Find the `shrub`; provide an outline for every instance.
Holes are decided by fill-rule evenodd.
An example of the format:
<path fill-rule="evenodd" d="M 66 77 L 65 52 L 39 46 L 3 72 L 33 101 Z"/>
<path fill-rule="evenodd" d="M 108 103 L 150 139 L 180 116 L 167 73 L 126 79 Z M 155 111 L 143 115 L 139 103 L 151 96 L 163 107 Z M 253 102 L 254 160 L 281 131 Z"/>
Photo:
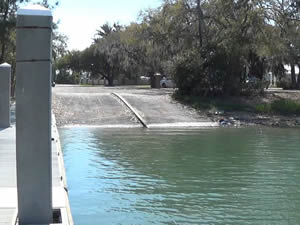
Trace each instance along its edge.
<path fill-rule="evenodd" d="M 277 87 L 282 88 L 285 90 L 287 90 L 291 89 L 291 82 L 289 82 L 285 80 L 282 80 L 277 82 Z"/>
<path fill-rule="evenodd" d="M 178 55 L 176 59 L 174 70 L 173 75 L 174 73 L 174 80 L 178 89 L 179 94 L 184 95 L 202 95 L 206 92 L 208 87 L 207 82 L 207 77 L 205 71 L 203 67 L 203 62 L 201 58 L 197 52 L 188 52 Z"/>
<path fill-rule="evenodd" d="M 201 53 L 197 50 L 182 52 L 174 58 L 174 68 L 172 72 L 177 87 L 180 94 L 185 95 L 191 95 L 206 96 L 227 94 L 232 95 L 239 95 L 241 90 L 241 77 L 243 73 L 243 67 L 238 56 L 234 54 L 227 54 L 225 50 L 220 48 L 216 49 L 204 49 Z"/>
<path fill-rule="evenodd" d="M 271 104 L 263 103 L 265 104 L 260 104 L 255 106 L 255 108 L 256 112 L 263 113 L 270 113 L 271 111 Z"/>

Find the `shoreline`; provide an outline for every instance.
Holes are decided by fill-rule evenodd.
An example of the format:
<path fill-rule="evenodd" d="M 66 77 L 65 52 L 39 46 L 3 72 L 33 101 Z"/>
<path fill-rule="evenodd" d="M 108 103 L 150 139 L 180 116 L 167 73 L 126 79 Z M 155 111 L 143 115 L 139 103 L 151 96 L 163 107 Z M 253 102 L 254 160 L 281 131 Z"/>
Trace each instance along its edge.
<path fill-rule="evenodd" d="M 176 89 L 141 89 L 133 87 L 128 88 L 120 87 L 108 88 L 98 87 L 92 88 L 88 87 L 70 86 L 58 86 L 54 89 L 52 105 L 54 114 L 57 116 L 57 124 L 59 127 L 74 126 L 83 126 L 107 128 L 123 128 L 142 127 L 141 123 L 137 123 L 136 114 L 140 117 L 149 128 L 172 128 L 207 127 L 209 123 L 217 127 L 240 127 L 257 126 L 291 128 L 300 128 L 300 91 L 288 91 L 276 89 L 272 89 L 266 90 L 264 94 L 252 96 L 219 96 L 215 97 L 185 96 L 176 95 Z M 133 111 L 116 99 L 112 93 L 116 93 L 126 100 L 136 113 L 131 113 Z"/>
<path fill-rule="evenodd" d="M 291 116 L 271 115 L 259 114 L 255 113 L 241 112 L 228 112 L 230 113 L 225 113 L 222 115 L 207 115 L 210 119 L 214 121 L 219 123 L 221 127 L 240 127 L 261 126 L 267 127 L 286 128 L 300 128 L 300 117 L 298 116 Z"/>
<path fill-rule="evenodd" d="M 190 96 L 184 96 L 174 93 L 173 98 L 177 101 L 185 106 L 196 110 L 200 114 L 210 119 L 215 122 L 219 122 L 221 127 L 230 126 L 262 126 L 269 127 L 292 128 L 300 128 L 300 91 L 297 90 L 293 91 L 289 91 L 273 88 L 265 90 L 263 94 L 259 94 L 250 96 L 222 96 L 212 97 Z"/>

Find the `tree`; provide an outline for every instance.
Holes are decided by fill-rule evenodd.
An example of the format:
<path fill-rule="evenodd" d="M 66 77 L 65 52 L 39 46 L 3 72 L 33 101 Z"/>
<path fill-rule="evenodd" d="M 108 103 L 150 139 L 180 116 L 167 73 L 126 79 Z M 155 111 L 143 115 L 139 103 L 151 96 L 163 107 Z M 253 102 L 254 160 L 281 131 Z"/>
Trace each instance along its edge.
<path fill-rule="evenodd" d="M 15 70 L 16 60 L 15 62 L 16 54 L 16 13 L 20 5 L 26 3 L 30 2 L 32 0 L 0 0 L 0 63 L 7 62 L 12 65 L 12 95 L 14 95 L 15 79 Z M 49 8 L 53 8 L 58 5 L 58 0 L 54 4 L 50 4 L 48 0 L 43 0 L 37 3 L 44 5 L 44 6 Z"/>
<path fill-rule="evenodd" d="M 223 0 L 197 1 L 186 1 L 187 7 L 192 14 L 190 17 L 190 24 L 191 30 L 189 38 L 191 39 L 192 46 L 186 45 L 186 50 L 178 54 L 177 58 L 179 59 L 178 64 L 182 75 L 184 64 L 181 63 L 181 58 L 186 56 L 195 58 L 196 50 L 201 57 L 198 57 L 198 63 L 188 64 L 186 65 L 197 67 L 192 71 L 198 71 L 199 75 L 193 75 L 193 77 L 202 77 L 195 89 L 190 91 L 194 94 L 214 92 L 230 94 L 239 94 L 242 89 L 242 84 L 245 80 L 245 68 L 249 66 L 253 76 L 262 77 L 263 71 L 258 67 L 263 68 L 261 65 L 264 61 L 263 57 L 259 56 L 257 50 L 257 44 L 259 41 L 261 32 L 265 28 L 263 14 L 259 9 L 256 1 L 233 1 Z M 198 30 L 197 34 L 192 31 Z M 175 72 L 178 76 L 181 73 Z M 195 45 L 200 47 L 195 49 Z M 190 72 L 190 67 L 186 69 Z M 192 78 L 191 82 L 195 82 Z M 198 29 L 193 28 L 196 26 Z M 187 72 L 186 76 L 189 76 Z"/>
<path fill-rule="evenodd" d="M 142 74 L 150 77 L 159 72 L 164 75 L 173 76 L 180 91 L 185 94 L 201 95 L 206 94 L 229 94 L 238 95 L 245 90 L 247 76 L 252 76 L 262 80 L 268 69 L 272 71 L 279 77 L 284 75 L 283 65 L 288 63 L 294 65 L 299 64 L 300 35 L 299 18 L 299 3 L 294 0 L 164 0 L 158 9 L 149 9 L 141 13 L 138 21 L 127 26 L 104 24 L 97 31 L 92 45 L 80 53 L 80 69 L 90 73 L 91 77 L 103 77 L 109 81 L 109 85 L 113 85 L 113 80 L 119 77 L 137 77 L 137 74 Z M 300 79 L 296 82 L 296 75 L 292 73 L 293 86 L 300 86 Z"/>
<path fill-rule="evenodd" d="M 121 39 L 121 35 L 124 31 L 124 28 L 120 25 L 115 23 L 112 27 L 108 24 L 103 24 L 97 32 L 98 34 L 93 45 L 91 45 L 90 49 L 93 49 L 93 60 L 95 60 L 92 66 L 92 75 L 97 76 L 101 76 L 107 80 L 109 86 L 114 86 L 114 79 L 122 75 L 129 75 L 128 71 L 132 62 L 128 56 L 128 51 L 127 51 L 124 43 Z"/>
<path fill-rule="evenodd" d="M 66 52 L 65 54 L 60 56 L 55 62 L 54 66 L 55 70 L 55 71 L 59 72 L 56 74 L 55 81 L 58 83 L 70 84 L 74 84 L 79 82 L 79 74 L 82 72 L 81 53 L 80 51 L 69 51 L 71 52 Z"/>
<path fill-rule="evenodd" d="M 60 24 L 53 24 L 53 28 L 52 43 L 52 56 L 55 62 L 58 58 L 62 57 L 67 54 L 67 47 L 68 37 L 62 33 L 58 32 L 58 25 Z"/>
<path fill-rule="evenodd" d="M 4 62 L 8 53 L 7 52 L 14 47 L 14 41 L 16 41 L 12 39 L 12 34 L 15 30 L 16 19 L 15 15 L 19 4 L 25 2 L 25 0 L 17 0 L 7 1 L 4 0 L 0 1 L 0 13 L 1 17 L 0 26 L 0 62 Z"/>
<path fill-rule="evenodd" d="M 277 45 L 270 46 L 273 48 L 277 48 L 277 55 L 273 53 L 272 57 L 276 57 L 281 59 L 281 63 L 289 64 L 291 67 L 291 88 L 295 88 L 297 87 L 295 71 L 294 69 L 296 64 L 299 63 L 300 51 L 299 45 L 300 39 L 300 18 L 299 1 L 293 0 L 272 0 L 270 1 L 263 1 L 261 5 L 266 11 L 266 18 L 270 24 L 274 24 L 275 28 L 274 30 L 277 35 Z"/>

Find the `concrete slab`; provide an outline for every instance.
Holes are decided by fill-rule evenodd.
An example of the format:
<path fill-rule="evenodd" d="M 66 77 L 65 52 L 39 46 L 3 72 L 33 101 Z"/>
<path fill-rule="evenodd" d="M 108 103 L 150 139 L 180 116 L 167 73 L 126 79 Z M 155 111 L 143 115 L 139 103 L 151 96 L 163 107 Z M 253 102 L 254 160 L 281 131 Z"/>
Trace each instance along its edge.
<path fill-rule="evenodd" d="M 205 117 L 198 114 L 195 110 L 188 108 L 181 104 L 173 100 L 170 95 L 155 95 L 139 94 L 123 93 L 119 93 L 132 107 L 134 107 L 145 120 L 148 125 L 155 124 L 162 124 L 161 127 L 165 127 L 167 128 L 166 124 L 178 124 L 178 127 L 182 127 L 189 126 L 189 124 L 193 124 L 200 125 L 204 122 L 212 122 Z"/>
<path fill-rule="evenodd" d="M 57 126 L 72 125 L 91 125 L 98 126 L 96 125 L 110 126 L 114 125 L 125 126 L 131 127 L 129 126 L 139 125 L 139 123 L 134 116 L 131 111 L 109 93 L 96 93 L 92 94 L 88 93 L 57 93 L 53 92 L 53 109 L 57 119 Z"/>
<path fill-rule="evenodd" d="M 110 87 L 96 86 L 88 87 L 76 85 L 57 85 L 53 90 L 53 108 L 58 122 L 57 126 L 82 126 L 106 128 L 132 128 L 137 126 L 142 127 L 133 112 L 121 101 L 112 95 L 112 93 L 116 94 L 124 98 L 142 118 L 146 123 L 149 128 L 179 128 L 190 127 L 194 128 L 199 127 L 214 127 L 219 125 L 213 122 L 203 113 L 202 114 L 191 108 L 183 105 L 173 100 L 171 96 L 174 92 L 174 89 L 151 89 L 141 86 L 126 86 Z"/>

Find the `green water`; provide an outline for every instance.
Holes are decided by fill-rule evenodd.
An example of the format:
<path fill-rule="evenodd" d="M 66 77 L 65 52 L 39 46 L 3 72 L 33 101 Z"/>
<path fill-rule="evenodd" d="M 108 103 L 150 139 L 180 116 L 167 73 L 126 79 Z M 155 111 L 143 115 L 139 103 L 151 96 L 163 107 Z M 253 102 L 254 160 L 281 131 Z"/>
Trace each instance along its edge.
<path fill-rule="evenodd" d="M 300 224 L 300 129 L 262 129 L 258 128 L 244 129 L 219 129 L 184 131 L 152 131 L 140 129 L 128 129 L 114 130 L 82 128 L 60 129 L 69 188 L 69 193 L 72 211 L 76 225 L 114 224 L 118 225 L 175 224 L 225 224 L 243 225 L 250 224 L 265 225 L 269 224 L 292 225 Z"/>

